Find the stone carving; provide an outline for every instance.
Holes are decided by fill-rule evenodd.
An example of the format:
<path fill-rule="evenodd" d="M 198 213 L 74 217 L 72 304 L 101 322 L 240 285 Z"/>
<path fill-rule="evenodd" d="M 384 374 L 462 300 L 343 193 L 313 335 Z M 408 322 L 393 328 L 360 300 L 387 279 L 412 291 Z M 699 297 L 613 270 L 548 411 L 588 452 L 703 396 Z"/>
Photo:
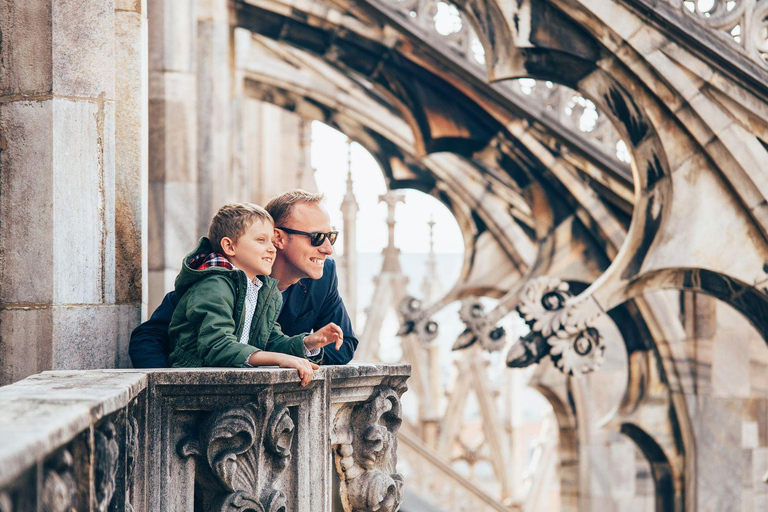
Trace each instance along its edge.
<path fill-rule="evenodd" d="M 13 512 L 13 504 L 9 495 L 4 492 L 0 492 L 0 512 Z"/>
<path fill-rule="evenodd" d="M 519 339 L 510 349 L 507 356 L 507 365 L 511 367 L 525 367 L 538 362 L 545 356 L 549 355 L 557 368 L 568 376 L 586 373 L 596 370 L 602 362 L 604 354 L 604 346 L 599 332 L 591 325 L 601 312 L 592 299 L 576 300 L 570 291 L 567 283 L 554 279 L 543 277 L 532 280 L 527 284 L 521 295 L 518 311 L 532 330 L 529 334 Z"/>
<path fill-rule="evenodd" d="M 751 59 L 763 66 L 768 66 L 768 41 L 765 36 L 765 31 L 768 24 L 768 0 L 712 0 L 707 2 L 687 0 L 667 0 L 672 6 L 677 8 L 687 15 L 695 19 L 704 26 L 713 31 L 718 31 L 726 35 L 729 40 L 743 48 Z"/>
<path fill-rule="evenodd" d="M 402 336 L 415 333 L 423 344 L 427 344 L 436 338 L 439 329 L 438 325 L 422 307 L 421 301 L 411 296 L 407 296 L 399 306 L 399 310 L 402 320 L 401 326 L 397 334 L 398 336 Z"/>
<path fill-rule="evenodd" d="M 135 417 L 129 416 L 127 421 L 126 440 L 126 488 L 130 491 L 133 485 L 133 476 L 136 463 L 136 459 L 138 455 L 138 423 Z M 133 508 L 129 500 L 126 497 L 126 508 L 127 512 L 133 512 Z"/>
<path fill-rule="evenodd" d="M 335 418 L 333 438 L 336 465 L 341 481 L 341 499 L 345 512 L 397 512 L 403 497 L 403 476 L 395 473 L 397 444 L 396 435 L 402 421 L 400 397 L 405 390 L 404 386 L 396 390 L 391 388 L 380 388 L 365 403 L 351 404 L 341 409 Z"/>
<path fill-rule="evenodd" d="M 289 464 L 294 433 L 294 423 L 286 406 L 274 405 L 272 396 L 266 396 L 240 407 L 233 407 L 217 410 L 206 417 L 195 435 L 184 438 L 179 445 L 178 452 L 182 458 L 196 456 L 198 463 L 197 482 L 206 490 L 202 510 L 221 512 L 285 512 L 287 508 L 287 498 L 282 492 L 273 488 L 276 481 Z"/>
<path fill-rule="evenodd" d="M 97 427 L 94 432 L 94 483 L 98 510 L 104 512 L 108 509 L 116 488 L 116 477 L 120 450 L 116 437 L 116 427 L 111 421 L 106 421 Z"/>
<path fill-rule="evenodd" d="M 496 322 L 491 319 L 486 313 L 482 304 L 478 298 L 470 297 L 463 301 L 459 313 L 460 319 L 465 323 L 466 327 L 465 331 L 459 336 L 452 349 L 457 350 L 466 348 L 478 341 L 483 348 L 489 351 L 497 351 L 504 347 L 506 339 L 506 334 L 504 328 L 500 326 L 496 326 Z"/>
<path fill-rule="evenodd" d="M 71 453 L 67 450 L 63 449 L 54 454 L 46 463 L 42 489 L 42 510 L 45 512 L 68 512 L 72 506 L 76 490 L 75 480 L 73 473 L 74 459 Z"/>

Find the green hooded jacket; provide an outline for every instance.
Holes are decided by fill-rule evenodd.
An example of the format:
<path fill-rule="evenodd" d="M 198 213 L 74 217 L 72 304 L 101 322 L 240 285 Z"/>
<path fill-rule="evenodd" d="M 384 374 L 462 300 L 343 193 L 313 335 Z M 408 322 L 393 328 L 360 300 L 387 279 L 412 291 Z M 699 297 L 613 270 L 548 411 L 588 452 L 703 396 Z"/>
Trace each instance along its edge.
<path fill-rule="evenodd" d="M 189 263 L 197 256 L 215 252 L 208 238 L 203 237 L 195 250 L 185 257 L 181 271 L 175 280 L 175 292 L 180 299 L 172 317 L 169 332 L 172 351 L 169 357 L 169 365 L 173 367 L 243 367 L 252 353 L 258 350 L 283 353 L 306 358 L 305 347 L 303 341 L 305 334 L 290 337 L 282 333 L 280 326 L 276 321 L 282 305 L 282 298 L 275 279 L 265 276 L 257 276 L 264 283 L 258 293 L 257 304 L 251 324 L 248 344 L 239 343 L 244 323 L 245 301 L 248 279 L 244 271 L 215 266 L 199 270 L 190 267 Z M 309 360 L 320 363 L 323 357 L 322 349 L 320 353 Z"/>

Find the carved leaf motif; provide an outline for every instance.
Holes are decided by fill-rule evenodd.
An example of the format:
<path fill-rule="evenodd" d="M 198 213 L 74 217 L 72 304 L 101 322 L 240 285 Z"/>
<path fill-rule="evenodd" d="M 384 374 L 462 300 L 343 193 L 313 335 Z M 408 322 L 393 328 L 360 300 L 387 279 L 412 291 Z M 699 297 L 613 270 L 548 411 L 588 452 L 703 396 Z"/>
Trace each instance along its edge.
<path fill-rule="evenodd" d="M 599 332 L 590 325 L 602 313 L 591 296 L 584 299 L 574 297 L 570 291 L 567 283 L 554 279 L 545 277 L 532 280 L 523 290 L 518 310 L 531 328 L 531 333 L 520 339 L 510 350 L 507 357 L 507 365 L 513 367 L 523 367 L 537 362 L 548 353 L 556 366 L 564 373 L 572 375 L 594 371 L 602 362 L 604 351 Z"/>
<path fill-rule="evenodd" d="M 119 447 L 116 438 L 116 428 L 112 422 L 108 421 L 98 427 L 94 433 L 94 471 L 97 505 L 98 510 L 102 512 L 106 511 L 110 504 L 116 487 L 116 476 L 118 464 L 119 452 Z"/>
<path fill-rule="evenodd" d="M 226 495 L 221 503 L 217 508 L 217 512 L 265 512 L 265 509 L 257 499 L 244 491 L 236 491 L 236 492 Z"/>
<path fill-rule="evenodd" d="M 421 342 L 426 344 L 435 339 L 439 330 L 439 326 L 428 314 L 423 308 L 421 301 L 411 296 L 407 296 L 401 303 L 399 307 L 399 311 L 401 318 L 401 326 L 397 333 L 398 336 L 403 336 L 409 334 L 416 334 Z"/>
<path fill-rule="evenodd" d="M 293 438 L 294 424 L 287 407 L 280 405 L 273 412 L 270 418 L 265 443 L 265 449 L 269 452 L 277 456 L 276 465 L 281 472 L 288 464 L 291 456 L 290 452 Z"/>
<path fill-rule="evenodd" d="M 284 493 L 275 489 L 266 501 L 267 504 L 265 508 L 265 512 L 287 512 L 287 499 Z"/>
<path fill-rule="evenodd" d="M 279 498 L 282 494 L 270 488 L 289 463 L 295 427 L 288 408 L 284 405 L 272 406 L 272 399 L 263 397 L 257 403 L 249 403 L 244 406 L 227 408 L 210 413 L 202 423 L 198 434 L 184 439 L 178 446 L 178 452 L 181 457 L 198 456 L 208 468 L 198 466 L 198 482 L 212 495 L 225 491 L 224 495 L 216 499 L 213 510 L 220 512 L 277 512 L 285 509 L 285 498 Z M 266 464 L 262 462 L 266 456 Z"/>
<path fill-rule="evenodd" d="M 399 397 L 403 390 L 396 391 L 390 388 L 379 389 L 367 402 L 341 410 L 335 421 L 335 438 L 345 440 L 336 446 L 335 453 L 338 471 L 342 482 L 341 495 L 346 512 L 396 512 L 402 500 L 402 476 L 393 472 L 396 466 L 396 434 L 402 421 L 402 415 Z"/>
<path fill-rule="evenodd" d="M 459 313 L 460 318 L 465 324 L 467 328 L 459 337 L 453 346 L 453 350 L 462 349 L 472 345 L 479 340 L 481 345 L 484 349 L 492 352 L 500 350 L 505 345 L 506 334 L 503 327 L 497 327 L 494 322 L 490 321 L 482 303 L 478 298 L 470 297 L 463 301 Z"/>
<path fill-rule="evenodd" d="M 52 456 L 46 465 L 46 471 L 43 484 L 42 493 L 42 507 L 44 512 L 66 512 L 71 508 L 76 489 L 72 468 L 74 464 L 74 460 L 71 454 L 68 450 L 61 450 Z"/>

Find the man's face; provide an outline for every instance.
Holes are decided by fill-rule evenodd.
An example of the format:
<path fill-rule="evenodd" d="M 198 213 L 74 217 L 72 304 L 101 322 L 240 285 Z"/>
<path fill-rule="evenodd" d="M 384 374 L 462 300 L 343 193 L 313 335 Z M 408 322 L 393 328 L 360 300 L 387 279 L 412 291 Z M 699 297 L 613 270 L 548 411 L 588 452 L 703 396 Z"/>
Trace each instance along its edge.
<path fill-rule="evenodd" d="M 276 244 L 279 249 L 278 255 L 290 269 L 293 275 L 300 279 L 305 278 L 319 279 L 323 276 L 324 264 L 326 258 L 333 253 L 333 248 L 327 238 L 320 246 L 315 247 L 311 245 L 309 236 L 297 234 L 290 234 L 276 228 Z M 330 218 L 325 208 L 316 203 L 299 203 L 294 205 L 288 218 L 281 223 L 281 227 L 292 229 L 309 233 L 316 232 L 327 232 L 331 231 Z"/>

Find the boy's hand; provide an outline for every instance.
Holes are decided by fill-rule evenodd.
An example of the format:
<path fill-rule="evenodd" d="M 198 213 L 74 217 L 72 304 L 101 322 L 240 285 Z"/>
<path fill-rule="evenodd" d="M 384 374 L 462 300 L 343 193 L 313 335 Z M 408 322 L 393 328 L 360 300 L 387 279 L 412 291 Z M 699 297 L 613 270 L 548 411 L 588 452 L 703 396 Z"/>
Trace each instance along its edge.
<path fill-rule="evenodd" d="M 317 331 L 309 335 L 305 338 L 304 343 L 308 350 L 312 350 L 323 347 L 334 342 L 337 351 L 341 348 L 343 341 L 343 332 L 340 327 L 333 323 L 329 323 Z"/>
<path fill-rule="evenodd" d="M 306 359 L 286 354 L 281 354 L 278 363 L 279 367 L 284 368 L 296 368 L 301 379 L 301 386 L 307 386 L 313 377 L 313 370 L 320 368 L 317 364 L 312 363 Z"/>

